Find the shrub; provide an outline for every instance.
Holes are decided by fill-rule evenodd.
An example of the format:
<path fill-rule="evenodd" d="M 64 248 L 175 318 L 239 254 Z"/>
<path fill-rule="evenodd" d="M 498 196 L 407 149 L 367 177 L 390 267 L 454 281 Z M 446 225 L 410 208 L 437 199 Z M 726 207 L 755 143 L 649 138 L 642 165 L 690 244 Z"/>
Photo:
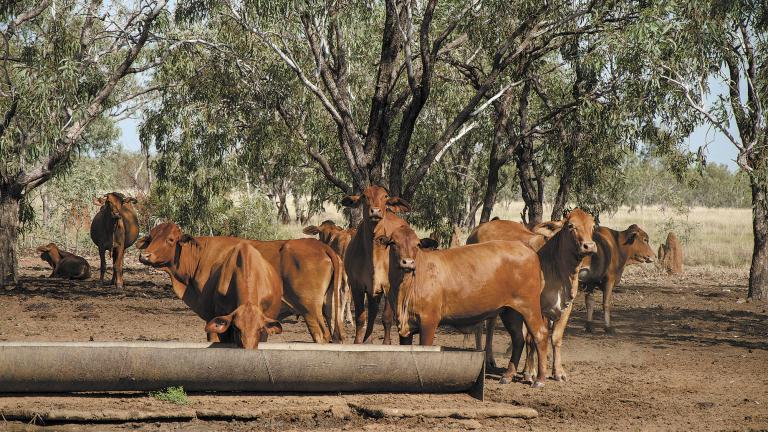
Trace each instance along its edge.
<path fill-rule="evenodd" d="M 157 400 L 169 402 L 178 405 L 185 405 L 189 403 L 189 400 L 182 386 L 176 387 L 169 387 L 162 391 L 158 391 L 150 392 L 149 395 Z"/>

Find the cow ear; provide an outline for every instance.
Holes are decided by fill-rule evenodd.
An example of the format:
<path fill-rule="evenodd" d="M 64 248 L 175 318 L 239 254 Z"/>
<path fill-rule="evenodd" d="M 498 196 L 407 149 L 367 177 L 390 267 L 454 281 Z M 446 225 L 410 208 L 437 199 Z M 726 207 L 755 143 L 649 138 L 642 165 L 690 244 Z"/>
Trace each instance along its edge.
<path fill-rule="evenodd" d="M 150 242 L 151 244 L 151 239 L 149 235 L 142 237 L 137 240 L 134 245 L 137 249 L 144 249 L 149 246 Z"/>
<path fill-rule="evenodd" d="M 41 246 L 37 247 L 36 251 L 39 253 L 42 253 L 47 252 L 51 249 L 46 245 Z"/>
<path fill-rule="evenodd" d="M 226 332 L 229 328 L 231 324 L 232 320 L 232 314 L 228 315 L 220 316 L 214 318 L 208 322 L 204 330 L 209 333 L 215 333 L 220 334 Z"/>
<path fill-rule="evenodd" d="M 195 238 L 188 234 L 184 234 L 179 240 L 178 243 L 181 244 L 186 244 L 197 245 Z"/>
<path fill-rule="evenodd" d="M 627 244 L 628 245 L 633 243 L 637 235 L 637 232 L 633 230 L 631 230 L 627 235 L 625 244 Z"/>
<path fill-rule="evenodd" d="M 424 249 L 437 249 L 439 246 L 439 244 L 435 239 L 431 238 L 421 238 L 419 244 L 419 248 Z"/>
<path fill-rule="evenodd" d="M 265 318 L 266 323 L 265 324 L 265 329 L 268 334 L 272 335 L 277 334 L 281 334 L 283 329 L 282 328 L 281 324 L 277 321 L 269 318 Z"/>
<path fill-rule="evenodd" d="M 134 197 L 127 197 L 125 200 L 125 202 L 129 203 L 133 203 L 134 204 L 138 202 L 136 198 Z"/>
<path fill-rule="evenodd" d="M 307 235 L 316 235 L 319 233 L 319 229 L 317 226 L 311 225 L 312 226 L 308 226 L 303 229 L 302 232 Z"/>
<path fill-rule="evenodd" d="M 358 207 L 361 203 L 360 199 L 360 195 L 349 195 L 347 196 L 346 196 L 342 199 L 341 204 L 345 207 Z"/>
<path fill-rule="evenodd" d="M 106 201 L 105 197 L 94 197 L 93 200 L 93 204 L 97 206 L 102 206 L 104 205 Z"/>
<path fill-rule="evenodd" d="M 388 208 L 394 212 L 405 213 L 411 211 L 411 205 L 405 200 L 399 197 L 390 197 L 386 202 Z"/>

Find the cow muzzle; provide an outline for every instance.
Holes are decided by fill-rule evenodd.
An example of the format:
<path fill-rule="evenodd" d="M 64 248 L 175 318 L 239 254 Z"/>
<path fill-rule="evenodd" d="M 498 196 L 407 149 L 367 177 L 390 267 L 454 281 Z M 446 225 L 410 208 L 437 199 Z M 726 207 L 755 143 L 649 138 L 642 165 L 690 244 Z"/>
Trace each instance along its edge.
<path fill-rule="evenodd" d="M 580 252 L 584 255 L 593 254 L 597 252 L 597 249 L 596 244 L 593 240 L 589 242 L 583 242 L 581 243 Z"/>
<path fill-rule="evenodd" d="M 415 260 L 411 258 L 405 258 L 400 260 L 399 265 L 400 269 L 403 270 L 407 272 L 411 272 L 415 271 Z"/>
<path fill-rule="evenodd" d="M 381 208 L 375 207 L 371 207 L 369 210 L 368 215 L 369 219 L 370 219 L 376 222 L 380 221 L 383 217 L 383 214 Z"/>
<path fill-rule="evenodd" d="M 153 263 L 152 258 L 152 254 L 150 253 L 140 253 L 139 256 L 139 261 L 143 264 L 148 265 L 152 265 Z"/>

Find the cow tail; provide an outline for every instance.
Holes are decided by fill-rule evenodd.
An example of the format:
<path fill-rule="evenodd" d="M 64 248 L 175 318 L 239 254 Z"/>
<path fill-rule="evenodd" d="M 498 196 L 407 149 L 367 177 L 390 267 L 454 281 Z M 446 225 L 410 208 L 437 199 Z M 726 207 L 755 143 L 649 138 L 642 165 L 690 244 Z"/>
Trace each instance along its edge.
<path fill-rule="evenodd" d="M 343 306 L 341 302 L 341 292 L 344 272 L 343 263 L 340 257 L 334 251 L 327 252 L 333 264 L 333 276 L 331 280 L 332 297 L 331 306 L 332 311 L 331 316 L 331 322 L 332 340 L 336 343 L 343 343 Z"/>

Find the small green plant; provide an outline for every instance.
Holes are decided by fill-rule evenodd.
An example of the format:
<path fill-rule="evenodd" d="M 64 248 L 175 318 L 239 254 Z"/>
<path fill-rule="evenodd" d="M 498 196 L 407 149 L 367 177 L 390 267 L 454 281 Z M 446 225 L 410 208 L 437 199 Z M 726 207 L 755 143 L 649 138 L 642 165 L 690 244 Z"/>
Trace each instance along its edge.
<path fill-rule="evenodd" d="M 176 387 L 169 387 L 162 391 L 158 391 L 150 392 L 149 395 L 157 400 L 170 402 L 177 405 L 185 405 L 189 403 L 189 400 L 182 386 Z"/>

